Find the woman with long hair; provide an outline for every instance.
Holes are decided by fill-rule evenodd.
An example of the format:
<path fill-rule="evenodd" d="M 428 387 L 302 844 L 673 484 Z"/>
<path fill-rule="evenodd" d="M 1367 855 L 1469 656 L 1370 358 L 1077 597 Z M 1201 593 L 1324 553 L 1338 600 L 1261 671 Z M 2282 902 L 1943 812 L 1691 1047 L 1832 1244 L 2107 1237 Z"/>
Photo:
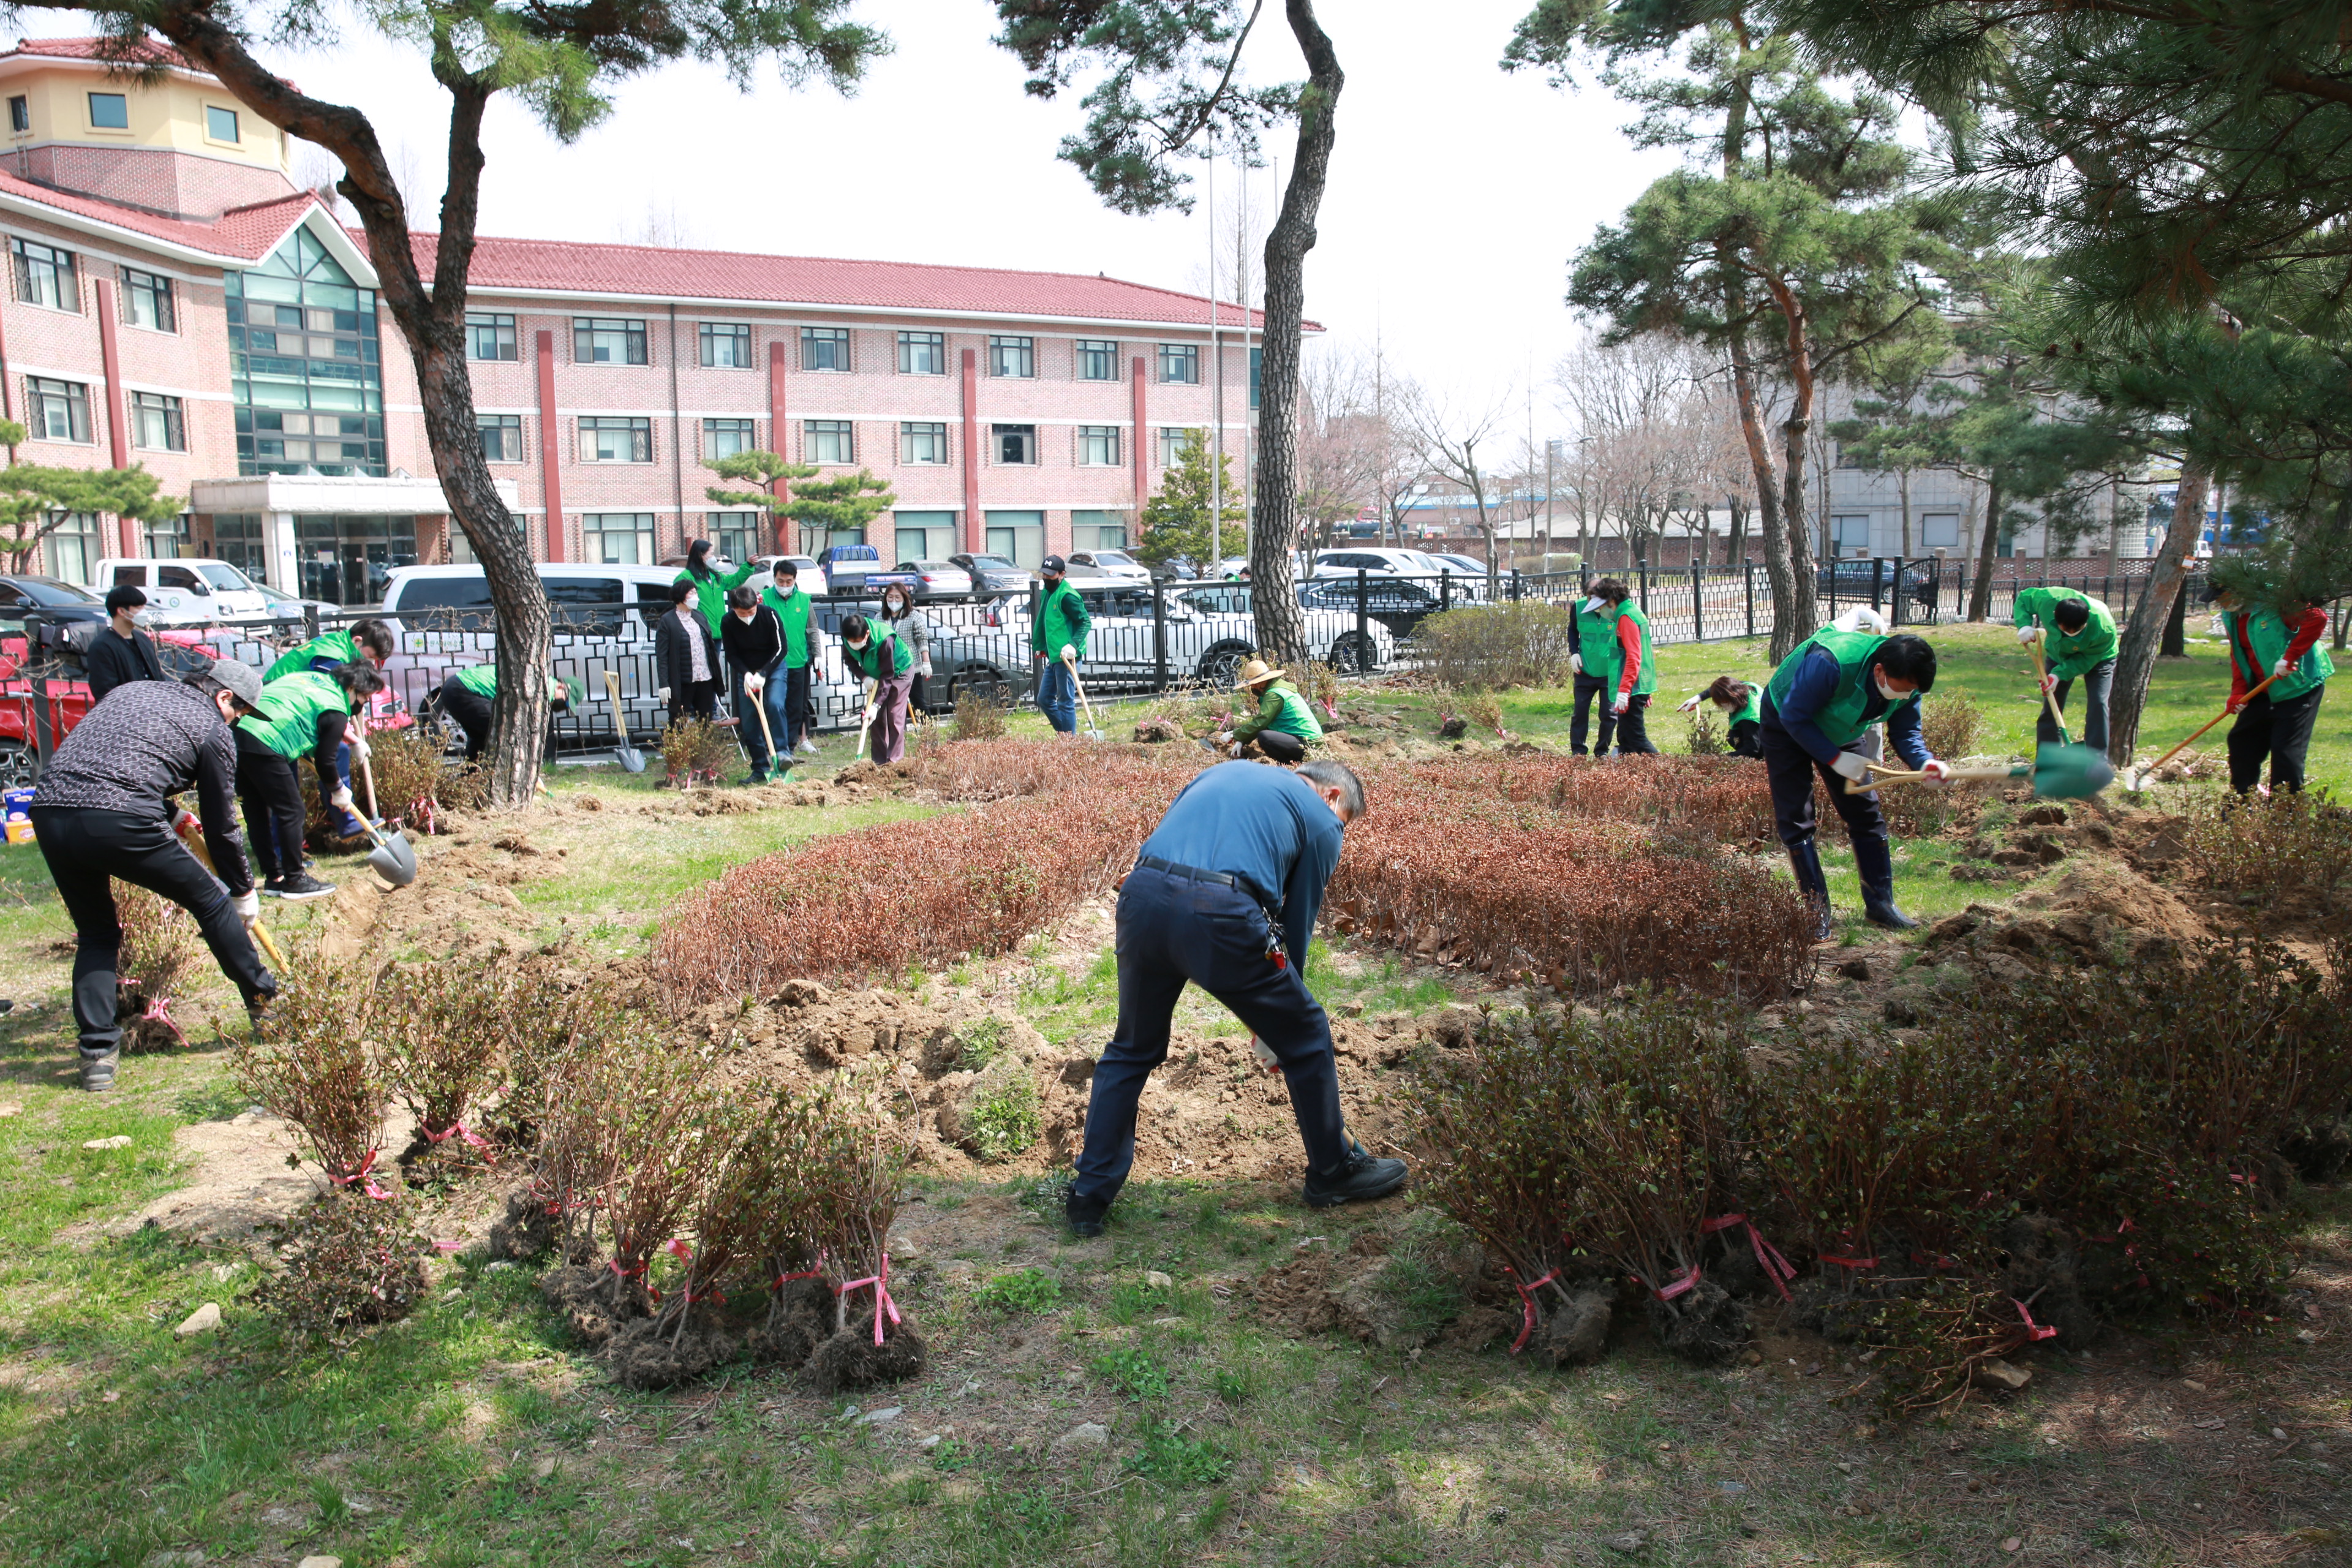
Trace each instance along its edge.
<path fill-rule="evenodd" d="M 931 671 L 929 647 L 933 629 L 927 616 L 917 610 L 911 590 L 902 584 L 890 584 L 884 588 L 877 624 L 895 636 L 911 653 L 914 662 L 909 704 L 911 712 L 919 716 L 925 710 L 926 681 Z"/>

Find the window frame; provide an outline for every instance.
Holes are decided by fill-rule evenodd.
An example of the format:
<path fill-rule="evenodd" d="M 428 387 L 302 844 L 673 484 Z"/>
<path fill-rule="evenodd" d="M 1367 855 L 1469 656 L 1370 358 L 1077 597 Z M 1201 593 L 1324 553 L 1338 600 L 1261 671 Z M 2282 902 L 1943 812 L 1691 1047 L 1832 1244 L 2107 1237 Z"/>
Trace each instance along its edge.
<path fill-rule="evenodd" d="M 1035 425 L 1032 423 L 991 424 L 992 467 L 1032 467 L 1042 466 Z M 1010 458 L 1006 456 L 1008 439 L 1025 442 L 1026 458 Z"/>
<path fill-rule="evenodd" d="M 18 303 L 79 315 L 82 313 L 79 258 L 76 252 L 22 236 L 9 237 L 10 261 Z M 47 269 L 59 300 L 70 300 L 71 303 L 50 303 L 35 296 L 32 284 L 35 250 L 43 253 L 42 266 Z"/>
<path fill-rule="evenodd" d="M 1202 385 L 1201 352 L 1199 344 L 1161 342 L 1158 346 L 1160 384 Z M 1189 368 L 1189 375 L 1181 376 L 1171 374 L 1172 367 Z"/>
<path fill-rule="evenodd" d="M 521 431 L 521 416 L 513 414 L 487 414 L 477 411 L 478 437 L 481 436 L 486 463 L 520 464 L 527 460 Z M 498 430 L 501 436 L 499 453 L 493 454 L 485 434 L 491 430 Z M 506 438 L 509 432 L 512 433 L 511 443 Z M 507 454 L 511 445 L 511 455 Z"/>
<path fill-rule="evenodd" d="M 845 419 L 803 419 L 802 424 L 803 462 L 823 466 L 842 467 L 854 466 L 856 462 L 856 421 Z M 820 436 L 827 439 L 839 438 L 843 455 L 839 457 L 822 457 L 816 454 Z"/>
<path fill-rule="evenodd" d="M 746 416 L 703 417 L 699 423 L 700 456 L 707 461 L 757 449 L 757 419 Z M 741 436 L 742 444 L 731 451 L 719 451 L 716 438 L 721 436 Z"/>
<path fill-rule="evenodd" d="M 650 365 L 649 338 L 645 318 L 572 317 L 572 333 L 574 340 L 574 363 L 621 365 L 638 367 Z M 595 337 L 617 334 L 622 337 L 623 359 L 601 359 L 594 357 Z"/>
<path fill-rule="evenodd" d="M 1120 427 L 1116 425 L 1081 425 L 1076 427 L 1077 467 L 1121 467 Z M 1097 451 L 1107 455 L 1096 456 Z"/>
<path fill-rule="evenodd" d="M 949 371 L 945 331 L 900 330 L 896 332 L 898 374 L 946 376 Z M 913 365 L 913 351 L 918 345 L 934 353 L 936 368 L 929 370 L 915 369 Z"/>
<path fill-rule="evenodd" d="M 1183 447 L 1193 439 L 1198 426 L 1159 426 L 1158 456 L 1160 459 L 1158 466 L 1164 469 L 1176 468 L 1181 463 Z"/>
<path fill-rule="evenodd" d="M 705 321 L 698 323 L 698 360 L 700 367 L 745 370 L 755 369 L 752 329 L 750 323 Z M 722 339 L 740 349 L 740 358 L 722 362 L 715 357 L 716 347 Z"/>
<path fill-rule="evenodd" d="M 467 336 L 467 359 L 468 363 L 520 363 L 520 335 L 517 315 L 508 312 L 469 310 L 465 313 L 464 327 Z M 509 352 L 483 354 L 476 352 L 483 340 L 478 333 L 489 332 L 494 349 L 503 349 Z"/>
<path fill-rule="evenodd" d="M 849 328 L 803 324 L 799 330 L 800 368 L 803 374 L 848 374 L 851 370 L 851 343 Z M 838 363 L 824 364 L 813 363 L 819 358 L 836 359 Z"/>
<path fill-rule="evenodd" d="M 651 416 L 576 416 L 578 462 L 595 465 L 649 464 L 654 461 Z M 613 458 L 593 454 L 596 444 L 591 438 L 610 434 L 628 435 L 633 456 Z"/>
<path fill-rule="evenodd" d="M 135 390 L 130 394 L 129 407 L 131 444 L 135 449 L 184 453 L 188 450 L 183 399 L 170 395 Z M 162 421 L 163 439 L 160 445 L 147 439 L 150 415 L 157 416 Z"/>
<path fill-rule="evenodd" d="M 11 95 L 8 100 L 11 135 L 29 134 L 32 129 L 29 104 L 29 95 Z"/>
<path fill-rule="evenodd" d="M 57 444 L 89 446 L 96 444 L 90 425 L 88 384 L 53 377 L 27 375 L 25 382 L 27 414 L 34 416 L 28 438 Z M 66 408 L 68 435 L 61 437 L 50 435 L 47 416 L 48 401 L 53 398 L 60 400 Z"/>
<path fill-rule="evenodd" d="M 1035 340 L 1033 335 L 991 334 L 987 338 L 989 377 L 1004 379 L 1036 379 Z M 1008 369 L 1008 354 L 1016 355 L 1020 369 Z"/>
<path fill-rule="evenodd" d="M 948 424 L 944 421 L 909 421 L 899 422 L 899 459 L 901 466 L 946 466 L 950 462 L 948 445 Z M 921 438 L 936 441 L 936 458 L 920 458 L 913 455 L 913 443 L 919 435 Z"/>
<path fill-rule="evenodd" d="M 242 146 L 241 134 L 241 115 L 237 110 L 205 102 L 203 106 L 205 117 L 205 135 L 206 140 L 226 145 Z M 216 132 L 215 116 L 227 116 L 229 132 L 226 137 Z"/>
<path fill-rule="evenodd" d="M 1076 339 L 1074 347 L 1076 380 L 1114 383 L 1120 379 L 1118 372 L 1119 345 L 1117 340 Z M 1088 369 L 1089 359 L 1096 356 L 1106 356 L 1107 373 L 1100 375 L 1090 374 Z"/>
<path fill-rule="evenodd" d="M 123 296 L 122 316 L 125 325 L 177 336 L 176 290 L 170 276 L 125 266 L 119 268 L 119 281 Z M 144 298 L 151 312 L 158 320 L 141 321 L 132 300 Z"/>
<path fill-rule="evenodd" d="M 89 130 L 120 132 L 128 134 L 131 130 L 129 121 L 127 94 L 87 91 L 85 108 Z M 98 117 L 98 103 L 102 98 L 122 106 L 122 122 L 119 125 L 104 123 Z"/>
<path fill-rule="evenodd" d="M 583 565 L 653 565 L 658 563 L 658 516 L 651 512 L 583 512 Z M 602 557 L 599 542 L 606 533 L 628 532 L 636 542 L 635 549 L 643 558 L 633 562 L 608 561 Z M 606 520 L 631 520 L 625 529 L 596 526 Z"/>

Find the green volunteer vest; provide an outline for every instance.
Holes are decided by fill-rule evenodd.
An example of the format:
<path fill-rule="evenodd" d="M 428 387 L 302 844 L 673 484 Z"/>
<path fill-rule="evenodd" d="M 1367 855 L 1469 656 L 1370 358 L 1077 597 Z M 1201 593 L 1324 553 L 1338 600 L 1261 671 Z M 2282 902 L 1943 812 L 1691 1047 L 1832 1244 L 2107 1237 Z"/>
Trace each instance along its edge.
<path fill-rule="evenodd" d="M 698 577 L 690 570 L 681 569 L 674 582 L 688 583 L 695 589 L 698 605 L 714 637 L 719 634 L 726 611 L 726 593 L 747 581 L 757 570 L 755 563 L 746 563 L 728 573 L 714 572 L 708 577 Z"/>
<path fill-rule="evenodd" d="M 487 700 L 494 700 L 497 692 L 497 669 L 495 664 L 484 664 L 467 668 L 456 673 L 456 678 L 461 688 Z"/>
<path fill-rule="evenodd" d="M 1614 615 L 1592 611 L 1587 607 L 1591 602 L 1589 596 L 1579 601 L 1575 622 L 1578 651 L 1583 665 L 1583 673 L 1590 679 L 1605 680 L 1615 656 Z"/>
<path fill-rule="evenodd" d="M 1826 626 L 1800 646 L 1777 668 L 1766 689 L 1779 709 L 1793 686 L 1802 662 L 1816 646 L 1832 653 L 1840 667 L 1839 683 L 1830 702 L 1815 714 L 1815 722 L 1831 743 L 1843 748 L 1860 738 L 1868 727 L 1862 717 L 1874 691 L 1868 677 L 1869 663 L 1888 637 L 1860 632 L 1847 632 Z M 1879 721 L 1886 721 L 1906 703 L 1916 706 L 1920 696 L 1916 692 L 1888 704 Z"/>
<path fill-rule="evenodd" d="M 319 721 L 327 712 L 350 712 L 344 689 L 330 676 L 303 669 L 265 684 L 255 712 L 238 721 L 239 725 L 277 753 L 296 760 L 310 752 L 318 743 Z"/>
<path fill-rule="evenodd" d="M 1297 688 L 1286 680 L 1277 679 L 1270 685 L 1259 706 L 1257 732 L 1272 730 L 1288 733 L 1306 742 L 1320 742 L 1324 737 L 1324 731 L 1309 703 Z"/>
<path fill-rule="evenodd" d="M 325 657 L 338 664 L 353 662 L 360 658 L 352 631 L 343 628 L 298 645 L 271 664 L 264 672 L 265 684 L 293 673 L 309 670 L 313 660 Z"/>
<path fill-rule="evenodd" d="M 2265 678 L 2285 652 L 2293 637 L 2281 617 L 2269 609 L 2260 609 L 2250 612 L 2221 612 L 2232 660 L 2242 673 L 2249 690 Z M 2290 700 L 2325 683 L 2335 670 L 2323 638 L 2315 643 L 2288 675 L 2273 683 L 2264 694 L 2276 703 Z M 2251 644 L 2260 667 L 2247 672 L 2239 636 L 2239 619 L 2245 616 L 2245 638 Z"/>
<path fill-rule="evenodd" d="M 877 631 L 869 633 L 867 647 L 862 650 L 852 647 L 845 639 L 839 647 L 845 663 L 856 677 L 866 679 L 882 679 L 882 650 L 887 647 L 892 651 L 892 661 L 888 673 L 892 676 L 905 675 L 912 667 L 911 652 L 894 636 Z"/>
<path fill-rule="evenodd" d="M 1748 694 L 1743 706 L 1732 711 L 1727 717 L 1727 725 L 1735 725 L 1744 722 L 1760 722 L 1761 690 L 1751 683 L 1748 687 Z"/>
<path fill-rule="evenodd" d="M 1065 581 L 1044 594 L 1033 632 L 1033 650 L 1045 652 L 1049 658 L 1058 661 L 1063 647 L 1072 647 L 1081 660 L 1087 656 L 1085 637 L 1079 629 L 1080 616 L 1086 613 L 1084 602 L 1076 589 Z"/>
<path fill-rule="evenodd" d="M 1658 682 L 1650 625 L 1645 615 L 1633 599 L 1628 598 L 1618 606 L 1618 617 L 1632 619 L 1640 630 L 1641 662 L 1632 694 L 1637 696 L 1655 693 Z M 1613 625 L 1612 630 L 1612 642 L 1615 635 Z"/>
<path fill-rule="evenodd" d="M 2111 609 L 2101 601 L 2072 588 L 2038 588 L 2024 590 L 2017 595 L 2013 619 L 2020 629 L 2037 624 L 2045 629 L 2046 659 L 2053 673 L 2064 679 L 2081 676 L 2116 654 L 2119 638 Z M 2084 603 L 2090 617 L 2080 632 L 2069 634 L 2060 630 L 2055 614 L 2058 605 L 2074 600 Z"/>
<path fill-rule="evenodd" d="M 784 668 L 798 668 L 809 664 L 808 636 L 811 614 L 811 601 L 808 593 L 797 587 L 790 595 L 780 595 L 772 584 L 762 592 L 762 602 L 775 611 L 782 626 L 785 642 Z"/>

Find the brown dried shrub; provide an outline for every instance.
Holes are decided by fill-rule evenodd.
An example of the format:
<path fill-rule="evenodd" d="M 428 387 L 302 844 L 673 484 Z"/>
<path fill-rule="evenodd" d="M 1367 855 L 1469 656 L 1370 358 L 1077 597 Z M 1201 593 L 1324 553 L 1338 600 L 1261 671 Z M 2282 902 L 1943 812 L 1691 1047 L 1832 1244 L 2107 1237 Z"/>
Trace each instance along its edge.
<path fill-rule="evenodd" d="M 315 943 L 299 946 L 263 1022 L 251 1041 L 232 1050 L 230 1070 L 241 1092 L 299 1129 L 333 1184 L 377 1194 L 377 1140 L 391 1093 L 375 1027 L 383 1000 L 371 961 L 332 955 Z"/>
<path fill-rule="evenodd" d="M 369 736 L 377 807 L 388 823 L 427 835 L 449 831 L 449 814 L 480 809 L 487 801 L 487 776 L 478 765 L 452 760 L 448 755 L 449 731 L 437 723 L 421 723 L 396 730 L 374 731 Z M 358 800 L 366 803 L 365 784 L 355 773 Z"/>
<path fill-rule="evenodd" d="M 509 1028 L 528 992 L 517 970 L 502 965 L 439 962 L 387 971 L 382 982 L 388 993 L 378 1027 L 386 1047 L 386 1070 L 394 1087 L 416 1116 L 418 1135 L 427 1146 L 459 1140 L 454 1147 L 488 1150 L 488 1140 L 465 1123 L 469 1111 L 493 1097 L 505 1071 Z"/>
<path fill-rule="evenodd" d="M 688 789 L 698 784 L 716 784 L 738 751 L 732 729 L 716 721 L 688 717 L 669 724 L 661 734 L 659 748 L 666 768 L 666 782 L 670 787 Z"/>
<path fill-rule="evenodd" d="M 185 1035 L 170 1013 L 171 1004 L 180 997 L 204 952 L 202 936 L 193 918 L 179 905 L 135 885 L 118 880 L 110 883 L 122 938 L 118 958 L 116 1022 L 122 1030 L 120 1047 L 127 1054 L 187 1044 Z"/>
<path fill-rule="evenodd" d="M 1931 755 L 1956 761 L 1971 754 L 1989 725 L 1981 708 L 1969 699 L 1955 692 L 1938 695 L 1921 704 L 1921 738 Z"/>
<path fill-rule="evenodd" d="M 2184 841 L 2193 866 L 2208 886 L 2233 895 L 2257 911 L 2257 921 L 2329 915 L 2340 912 L 2352 899 L 2352 809 L 2337 804 L 2326 791 L 2280 792 L 2268 797 L 2209 791 L 2191 796 Z"/>

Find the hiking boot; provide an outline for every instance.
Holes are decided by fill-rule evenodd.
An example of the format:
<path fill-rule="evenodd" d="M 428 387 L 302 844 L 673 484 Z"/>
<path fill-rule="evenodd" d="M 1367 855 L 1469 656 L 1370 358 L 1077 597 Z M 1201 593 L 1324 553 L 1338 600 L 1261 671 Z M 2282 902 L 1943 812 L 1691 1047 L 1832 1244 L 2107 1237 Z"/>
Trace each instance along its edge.
<path fill-rule="evenodd" d="M 320 880 L 304 872 L 299 872 L 290 877 L 278 879 L 265 884 L 264 891 L 292 902 L 308 901 L 331 895 L 335 890 L 335 885 Z"/>
<path fill-rule="evenodd" d="M 1403 1185 L 1409 1173 L 1405 1161 L 1373 1156 L 1359 1143 L 1352 1143 L 1350 1155 L 1334 1171 L 1327 1173 L 1309 1173 L 1304 1185 L 1304 1202 L 1312 1209 L 1359 1202 L 1369 1202 L 1387 1196 Z"/>
<path fill-rule="evenodd" d="M 107 1091 L 112 1089 L 120 1049 L 111 1046 L 100 1050 L 83 1046 L 79 1053 L 79 1087 L 86 1091 Z"/>
<path fill-rule="evenodd" d="M 1108 1205 L 1072 1194 L 1066 1200 L 1066 1218 L 1074 1233 L 1081 1238 L 1099 1237 L 1104 1232 Z"/>

